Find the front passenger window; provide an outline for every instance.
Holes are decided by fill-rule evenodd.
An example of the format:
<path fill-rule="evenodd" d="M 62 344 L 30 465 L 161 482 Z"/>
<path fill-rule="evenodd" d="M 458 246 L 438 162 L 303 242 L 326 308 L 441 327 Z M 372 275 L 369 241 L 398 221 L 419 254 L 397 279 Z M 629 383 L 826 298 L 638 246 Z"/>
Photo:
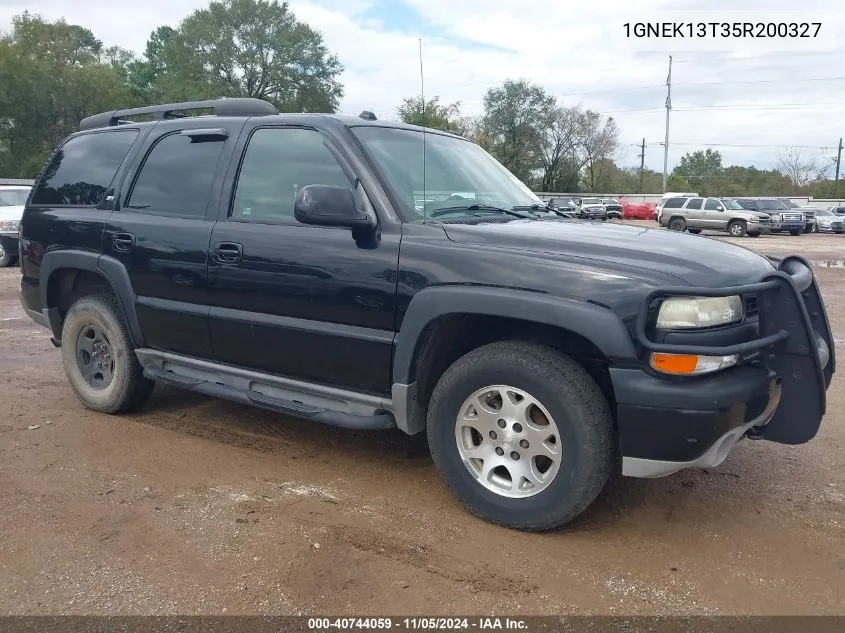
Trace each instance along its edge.
<path fill-rule="evenodd" d="M 249 141 L 239 173 L 230 216 L 232 220 L 261 223 L 295 223 L 294 204 L 298 191 L 304 186 L 318 184 L 349 187 L 351 184 L 336 159 L 323 143 L 323 136 L 315 130 L 297 128 L 259 128 L 253 134 Z"/>

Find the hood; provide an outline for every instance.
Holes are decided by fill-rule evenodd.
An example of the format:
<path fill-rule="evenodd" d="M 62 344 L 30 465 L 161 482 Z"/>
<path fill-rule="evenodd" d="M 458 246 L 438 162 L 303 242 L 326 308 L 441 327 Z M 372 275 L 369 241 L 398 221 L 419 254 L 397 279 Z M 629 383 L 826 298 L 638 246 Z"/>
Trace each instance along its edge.
<path fill-rule="evenodd" d="M 572 220 L 518 220 L 505 223 L 486 223 L 474 225 L 444 224 L 444 229 L 449 239 L 455 242 L 490 247 L 500 251 L 532 252 L 544 259 L 570 262 L 619 275 L 633 275 L 639 278 L 651 277 L 656 285 L 726 286 L 755 282 L 774 268 L 768 259 L 748 249 L 714 239 L 676 232 L 611 223 L 597 224 Z"/>

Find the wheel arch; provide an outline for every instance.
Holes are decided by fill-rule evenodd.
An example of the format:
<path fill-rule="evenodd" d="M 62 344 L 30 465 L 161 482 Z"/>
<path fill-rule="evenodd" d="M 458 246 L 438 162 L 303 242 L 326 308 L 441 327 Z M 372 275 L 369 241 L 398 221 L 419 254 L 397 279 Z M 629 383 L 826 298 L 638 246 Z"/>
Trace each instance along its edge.
<path fill-rule="evenodd" d="M 84 275 L 88 279 L 94 278 L 102 281 L 112 292 L 117 299 L 127 323 L 130 335 L 136 347 L 143 345 L 143 338 L 135 309 L 135 295 L 132 288 L 128 272 L 123 264 L 114 258 L 87 251 L 67 250 L 58 250 L 46 253 L 41 264 L 41 293 L 42 305 L 54 338 L 60 342 L 64 316 L 62 301 L 67 295 L 67 282 L 75 285 L 76 279 Z M 71 282 L 66 281 L 70 276 Z"/>
<path fill-rule="evenodd" d="M 579 357 L 590 359 L 605 365 L 615 360 L 636 359 L 636 353 L 632 340 L 623 322 L 607 308 L 584 301 L 513 289 L 486 287 L 442 286 L 423 290 L 415 295 L 403 319 L 394 350 L 392 399 L 399 428 L 411 435 L 425 429 L 425 414 L 428 398 L 436 381 L 454 360 L 482 344 L 517 338 L 546 344 Z M 609 380 L 601 388 L 613 392 Z"/>

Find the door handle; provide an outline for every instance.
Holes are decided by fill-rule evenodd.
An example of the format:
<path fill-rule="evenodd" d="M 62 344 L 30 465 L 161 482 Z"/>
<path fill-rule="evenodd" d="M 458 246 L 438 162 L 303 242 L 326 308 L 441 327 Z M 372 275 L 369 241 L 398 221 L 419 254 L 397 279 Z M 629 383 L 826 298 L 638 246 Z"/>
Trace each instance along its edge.
<path fill-rule="evenodd" d="M 241 260 L 242 254 L 242 245 L 237 243 L 223 242 L 219 242 L 214 245 L 212 252 L 212 256 L 215 261 L 219 263 L 237 263 Z"/>
<path fill-rule="evenodd" d="M 135 243 L 135 236 L 130 233 L 115 233 L 112 238 L 112 244 L 115 251 L 120 252 L 130 252 L 134 249 Z"/>

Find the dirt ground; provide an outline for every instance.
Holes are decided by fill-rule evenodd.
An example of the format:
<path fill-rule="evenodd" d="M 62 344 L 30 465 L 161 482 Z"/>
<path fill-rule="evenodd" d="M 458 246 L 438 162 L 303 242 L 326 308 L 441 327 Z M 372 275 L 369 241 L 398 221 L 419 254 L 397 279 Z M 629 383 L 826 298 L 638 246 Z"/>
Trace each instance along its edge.
<path fill-rule="evenodd" d="M 689 471 L 658 480 L 615 479 L 583 517 L 565 529 L 547 534 L 524 534 L 493 526 L 464 512 L 441 482 L 429 456 L 397 432 L 367 433 L 333 429 L 160 386 L 141 412 L 117 418 L 86 411 L 72 395 L 47 332 L 28 320 L 17 302 L 18 268 L 0 270 L 0 370 L 2 374 L 0 438 L 0 614 L 492 614 L 845 614 L 845 384 L 841 370 L 829 391 L 828 412 L 817 439 L 799 448 L 751 441 L 741 443 L 719 469 Z M 778 254 L 799 250 L 816 264 L 838 345 L 845 351 L 845 236 L 808 235 L 735 240 L 763 252 Z"/>

